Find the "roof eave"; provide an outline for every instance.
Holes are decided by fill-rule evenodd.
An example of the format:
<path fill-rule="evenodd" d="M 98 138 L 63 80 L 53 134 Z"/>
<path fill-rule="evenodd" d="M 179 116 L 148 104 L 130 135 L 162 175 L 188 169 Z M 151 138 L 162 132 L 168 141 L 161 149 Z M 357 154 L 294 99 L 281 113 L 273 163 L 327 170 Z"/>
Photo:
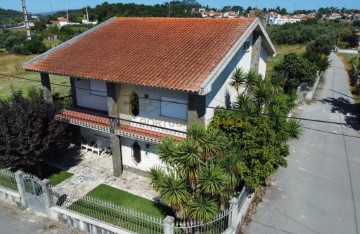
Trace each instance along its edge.
<path fill-rule="evenodd" d="M 65 47 L 73 43 L 79 39 L 108 24 L 112 22 L 117 18 L 115 17 L 114 17 L 88 30 L 69 40 L 65 42 L 61 43 L 61 44 L 34 58 L 30 60 L 23 64 L 23 67 L 25 71 L 29 71 L 44 72 L 36 69 L 34 69 L 28 68 L 26 67 L 38 61 L 39 60 L 44 58 Z"/>
<path fill-rule="evenodd" d="M 201 95 L 205 95 L 211 91 L 211 87 L 213 83 L 214 83 L 216 79 L 226 67 L 231 60 L 232 59 L 243 44 L 252 33 L 254 31 L 258 28 L 265 37 L 265 39 L 262 43 L 264 44 L 269 56 L 275 56 L 276 54 L 276 49 L 267 33 L 259 18 L 256 18 L 252 23 L 246 30 L 239 39 L 233 47 L 228 53 L 222 60 L 214 70 L 203 83 L 200 87 L 198 94 Z"/>

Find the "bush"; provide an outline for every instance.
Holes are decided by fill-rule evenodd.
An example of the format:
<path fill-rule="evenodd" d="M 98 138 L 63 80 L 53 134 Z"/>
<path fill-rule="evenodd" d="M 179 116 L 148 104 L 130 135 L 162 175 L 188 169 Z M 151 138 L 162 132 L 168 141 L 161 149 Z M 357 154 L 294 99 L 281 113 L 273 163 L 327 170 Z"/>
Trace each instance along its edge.
<path fill-rule="evenodd" d="M 14 45 L 12 48 L 11 52 L 17 54 L 27 55 L 31 54 L 29 50 L 23 45 L 25 44 L 16 44 L 18 45 Z"/>
<path fill-rule="evenodd" d="M 29 40 L 25 41 L 25 46 L 28 51 L 32 54 L 37 54 L 45 52 L 47 49 L 45 44 L 43 43 L 42 38 L 36 35 L 33 35 L 31 40 Z"/>
<path fill-rule="evenodd" d="M 334 41 L 327 35 L 322 35 L 318 37 L 317 36 L 315 40 L 311 42 L 307 45 L 306 50 L 310 52 L 314 52 L 318 54 L 323 54 L 327 56 L 330 55 L 331 52 L 334 45 Z"/>
<path fill-rule="evenodd" d="M 5 39 L 4 44 L 5 49 L 9 52 L 12 52 L 14 46 L 17 45 L 21 44 L 23 43 L 25 38 L 19 34 L 11 34 Z"/>

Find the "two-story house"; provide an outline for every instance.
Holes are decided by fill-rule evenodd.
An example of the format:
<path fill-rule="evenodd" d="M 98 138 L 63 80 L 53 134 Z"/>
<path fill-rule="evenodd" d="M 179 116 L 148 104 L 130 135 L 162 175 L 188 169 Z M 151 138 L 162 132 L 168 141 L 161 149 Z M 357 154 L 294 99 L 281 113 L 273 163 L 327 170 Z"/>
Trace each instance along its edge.
<path fill-rule="evenodd" d="M 160 163 L 154 146 L 164 137 L 169 136 L 179 140 L 185 138 L 188 125 L 195 120 L 205 125 L 209 123 L 214 113 L 214 107 L 224 106 L 229 99 L 234 100 L 236 93 L 229 85 L 234 68 L 240 67 L 246 71 L 253 69 L 265 76 L 267 58 L 275 54 L 275 49 L 259 19 L 255 18 L 222 19 L 186 18 L 113 18 L 27 62 L 23 67 L 28 71 L 40 72 L 45 101 L 52 102 L 50 74 L 59 75 L 70 78 L 73 106 L 63 111 L 59 118 L 77 126 L 82 137 L 90 141 L 100 140 L 111 148 L 112 152 L 114 176 L 120 176 L 124 166 L 145 170 Z"/>

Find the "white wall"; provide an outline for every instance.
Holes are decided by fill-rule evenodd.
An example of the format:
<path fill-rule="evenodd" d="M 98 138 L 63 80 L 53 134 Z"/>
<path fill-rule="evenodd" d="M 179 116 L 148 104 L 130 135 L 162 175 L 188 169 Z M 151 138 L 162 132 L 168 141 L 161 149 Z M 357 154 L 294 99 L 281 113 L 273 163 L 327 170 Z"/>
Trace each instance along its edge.
<path fill-rule="evenodd" d="M 174 129 L 182 131 L 186 131 L 187 125 L 187 120 L 184 120 L 162 116 L 160 114 L 160 103 L 161 97 L 175 98 L 181 100 L 185 103 L 184 108 L 187 113 L 188 94 L 184 92 L 170 90 L 151 88 L 149 87 L 137 86 L 122 84 L 118 90 L 118 101 L 119 116 L 120 118 L 156 126 Z M 133 91 L 138 95 L 139 99 L 139 108 L 140 112 L 138 116 L 133 116 L 130 112 L 129 97 Z M 149 96 L 146 100 L 145 96 Z"/>
<path fill-rule="evenodd" d="M 102 81 L 97 81 L 97 83 L 102 85 L 97 85 L 91 86 L 91 90 L 96 90 L 103 91 L 98 94 L 103 93 L 103 96 L 94 94 L 91 94 L 90 87 L 90 80 L 84 79 L 75 79 L 76 95 L 77 101 L 77 105 L 81 107 L 83 107 L 104 111 L 108 111 L 107 105 L 106 88 L 106 82 Z"/>
<path fill-rule="evenodd" d="M 265 79 L 267 65 L 268 55 L 268 54 L 265 48 L 262 45 L 260 53 L 259 72 L 259 74 L 261 74 Z"/>
<path fill-rule="evenodd" d="M 136 140 L 129 138 L 125 137 L 121 137 L 122 151 L 123 165 L 138 169 L 140 170 L 147 171 L 152 167 L 161 164 L 159 158 L 155 152 L 156 152 L 156 148 L 155 144 L 149 143 L 142 141 Z M 137 164 L 133 158 L 133 153 L 132 146 L 136 141 L 141 147 L 141 162 Z M 146 148 L 146 144 L 149 144 L 149 148 Z"/>
<path fill-rule="evenodd" d="M 252 43 L 252 34 L 248 39 L 250 42 L 250 47 L 247 51 L 243 51 L 242 46 L 225 69 L 219 76 L 212 86 L 211 92 L 206 96 L 206 105 L 207 107 L 205 116 L 205 120 L 206 124 L 210 123 L 211 119 L 214 114 L 214 109 L 208 107 L 214 107 L 221 106 L 225 107 L 227 102 L 225 97 L 229 96 L 231 104 L 235 99 L 237 94 L 236 90 L 229 85 L 233 73 L 236 67 L 242 68 L 244 72 L 249 72 L 251 65 Z"/>

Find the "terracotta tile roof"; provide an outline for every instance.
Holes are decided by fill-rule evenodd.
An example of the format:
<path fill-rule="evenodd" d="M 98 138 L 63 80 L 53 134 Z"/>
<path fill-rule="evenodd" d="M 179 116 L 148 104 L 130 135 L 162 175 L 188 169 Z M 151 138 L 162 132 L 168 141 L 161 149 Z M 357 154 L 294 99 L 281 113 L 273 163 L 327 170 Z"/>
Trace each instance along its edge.
<path fill-rule="evenodd" d="M 66 121 L 76 125 L 79 125 L 85 127 L 94 128 L 109 132 L 109 119 L 105 117 L 98 116 L 95 114 L 84 113 L 80 111 L 66 109 L 56 117 L 60 120 Z M 121 124 L 118 129 L 121 136 L 129 136 L 136 137 L 140 139 L 150 139 L 157 142 L 161 141 L 164 137 L 169 136 L 176 140 L 180 141 L 184 139 L 184 138 L 177 136 L 168 135 L 163 133 L 158 132 L 123 124 Z"/>
<path fill-rule="evenodd" d="M 255 18 L 221 19 L 186 18 L 117 18 L 97 29 L 77 39 L 73 42 L 47 55 L 25 65 L 26 70 L 35 71 L 74 77 L 96 79 L 119 83 L 123 83 L 163 88 L 198 92 L 202 84 L 225 56 L 230 51 L 246 30 L 255 20 Z"/>

